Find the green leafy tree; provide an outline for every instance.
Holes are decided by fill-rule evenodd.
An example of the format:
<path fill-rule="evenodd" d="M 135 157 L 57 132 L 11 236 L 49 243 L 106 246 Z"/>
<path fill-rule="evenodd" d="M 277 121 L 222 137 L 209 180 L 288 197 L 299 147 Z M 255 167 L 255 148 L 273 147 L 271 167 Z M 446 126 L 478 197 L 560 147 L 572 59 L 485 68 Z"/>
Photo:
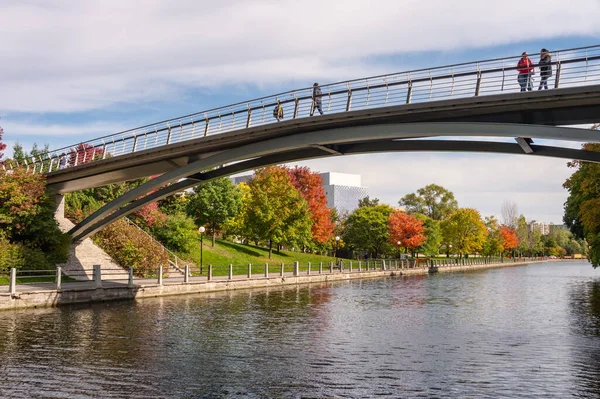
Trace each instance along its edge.
<path fill-rule="evenodd" d="M 246 223 L 248 211 L 250 213 L 250 203 L 251 197 L 250 188 L 247 183 L 241 183 L 237 185 L 241 197 L 240 204 L 238 211 L 235 215 L 226 222 L 223 228 L 224 232 L 224 235 L 229 235 L 237 237 L 245 242 L 252 238 L 252 233 L 249 227 Z"/>
<path fill-rule="evenodd" d="M 273 243 L 279 248 L 280 244 L 286 244 L 301 247 L 310 243 L 312 220 L 305 200 L 292 184 L 287 170 L 281 167 L 273 166 L 256 170 L 253 178 L 249 183 L 250 195 L 245 222 L 252 235 L 259 239 L 268 241 L 269 247 L 269 258 L 271 258 Z"/>
<path fill-rule="evenodd" d="M 223 230 L 227 221 L 235 216 L 240 208 L 242 195 L 239 189 L 233 184 L 229 178 L 219 178 L 194 187 L 194 194 L 190 196 L 187 208 L 188 213 L 195 221 L 198 226 L 206 226 L 212 235 L 212 246 L 214 247 L 216 235 Z"/>
<path fill-rule="evenodd" d="M 458 204 L 454 197 L 453 193 L 441 186 L 435 184 L 431 184 L 419 189 L 414 193 L 408 194 L 401 198 L 399 202 L 399 206 L 405 206 L 408 214 L 421 213 L 434 220 L 442 220 L 446 218 L 458 208 Z"/>
<path fill-rule="evenodd" d="M 177 214 L 168 216 L 164 224 L 162 224 L 153 229 L 153 233 L 164 246 L 174 251 L 178 251 L 186 253 L 190 253 L 194 247 L 199 244 L 198 232 L 195 223 L 191 218 L 184 214 L 179 213 Z"/>
<path fill-rule="evenodd" d="M 488 232 L 486 239 L 481 252 L 483 256 L 489 257 L 501 254 L 504 250 L 503 245 L 503 238 L 501 233 L 501 229 L 496 218 L 492 216 L 485 218 L 485 226 Z"/>
<path fill-rule="evenodd" d="M 13 146 L 13 152 L 12 159 L 18 163 L 20 165 L 22 165 L 25 158 L 27 154 L 24 152 L 23 148 L 19 142 L 16 142 Z"/>
<path fill-rule="evenodd" d="M 371 197 L 367 196 L 359 200 L 358 205 L 358 207 L 366 207 L 379 205 L 379 199 L 377 198 L 370 199 L 370 198 Z"/>
<path fill-rule="evenodd" d="M 577 239 L 585 239 L 589 245 L 589 250 L 588 257 L 594 268 L 600 266 L 600 164 L 580 161 L 571 161 L 568 166 L 576 169 L 570 178 L 566 180 L 563 186 L 569 191 L 569 195 L 565 204 L 565 212 L 563 218 L 566 225 L 571 231 Z M 583 145 L 583 150 L 594 151 L 600 151 L 600 143 L 587 143 Z M 596 125 L 591 129 L 598 129 L 600 125 Z"/>
<path fill-rule="evenodd" d="M 27 264 L 31 268 L 48 268 L 65 261 L 70 240 L 69 235 L 61 233 L 54 218 L 54 200 L 45 190 L 45 180 L 43 175 L 30 173 L 23 168 L 17 168 L 10 173 L 0 170 L 0 242 L 0 252 L 5 251 L 3 242 L 6 246 L 6 252 L 10 247 L 13 254 L 31 255 L 30 260 L 35 259 L 35 263 Z M 16 258 L 15 263 L 21 262 Z"/>
<path fill-rule="evenodd" d="M 520 215 L 517 219 L 516 224 L 516 234 L 519 240 L 519 243 L 517 249 L 520 254 L 528 252 L 529 248 L 529 237 L 530 231 L 526 219 L 524 215 Z"/>
<path fill-rule="evenodd" d="M 484 223 L 481 218 L 480 214 L 477 210 L 470 208 L 460 208 L 453 213 L 446 219 L 441 224 L 442 231 L 446 241 L 452 245 L 454 251 L 460 255 L 460 256 L 482 250 L 488 232 Z"/>
<path fill-rule="evenodd" d="M 424 222 L 426 241 L 422 246 L 418 248 L 418 252 L 422 253 L 427 256 L 438 256 L 443 237 L 439 221 L 427 217 L 427 216 L 420 214 L 414 215 Z"/>
<path fill-rule="evenodd" d="M 182 193 L 177 193 L 179 194 L 172 195 L 160 200 L 159 201 L 159 210 L 163 212 L 168 215 L 185 214 L 187 213 L 187 209 L 190 198 L 190 196 Z"/>
<path fill-rule="evenodd" d="M 365 206 L 357 208 L 354 212 L 349 215 L 346 221 L 343 239 L 350 248 L 363 252 L 369 252 L 374 258 L 390 249 L 388 226 L 388 221 L 393 209 L 387 205 L 375 205 L 373 206 Z"/>

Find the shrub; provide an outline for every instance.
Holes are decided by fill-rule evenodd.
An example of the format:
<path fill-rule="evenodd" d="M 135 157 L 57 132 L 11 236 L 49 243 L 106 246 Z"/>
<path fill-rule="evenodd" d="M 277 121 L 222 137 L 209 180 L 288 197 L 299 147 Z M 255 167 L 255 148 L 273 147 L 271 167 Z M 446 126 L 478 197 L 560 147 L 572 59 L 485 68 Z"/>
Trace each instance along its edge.
<path fill-rule="evenodd" d="M 158 266 L 162 265 L 165 271 L 169 268 L 168 255 L 161 246 L 137 228 L 128 224 L 124 220 L 119 220 L 94 235 L 93 240 L 102 248 L 119 264 L 124 267 L 133 267 L 135 275 L 144 277 L 150 275 L 155 274 Z"/>
<path fill-rule="evenodd" d="M 153 232 L 159 241 L 164 245 L 171 250 L 188 253 L 197 245 L 199 240 L 196 226 L 193 220 L 187 216 L 182 214 L 178 214 L 168 217 L 165 223 L 153 230 Z"/>
<path fill-rule="evenodd" d="M 49 270 L 55 268 L 55 264 L 52 259 L 50 259 L 39 249 L 26 247 L 22 244 L 18 243 L 10 243 L 4 240 L 0 240 L 0 270 L 8 270 L 11 268 L 15 268 L 21 270 Z"/>
<path fill-rule="evenodd" d="M 43 175 L 30 173 L 19 167 L 10 173 L 0 171 L 0 236 L 1 244 L 5 249 L 3 257 L 5 263 L 11 262 L 13 267 L 25 267 L 29 269 L 53 268 L 55 264 L 66 261 L 70 237 L 60 231 L 54 217 L 55 204 L 53 199 L 45 190 L 45 179 Z"/>

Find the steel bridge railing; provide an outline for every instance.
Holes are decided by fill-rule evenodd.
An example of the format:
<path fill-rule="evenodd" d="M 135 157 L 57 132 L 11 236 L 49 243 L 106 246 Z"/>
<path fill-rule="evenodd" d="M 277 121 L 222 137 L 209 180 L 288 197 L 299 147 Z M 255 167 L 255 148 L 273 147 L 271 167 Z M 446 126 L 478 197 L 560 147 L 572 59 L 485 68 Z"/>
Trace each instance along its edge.
<path fill-rule="evenodd" d="M 44 153 L 37 157 L 29 157 L 20 164 L 10 160 L 2 166 L 6 171 L 21 166 L 38 173 L 48 173 L 67 167 L 73 167 L 103 159 L 129 154 L 166 145 L 258 126 L 279 123 L 272 113 L 277 103 L 283 108 L 284 120 L 309 117 L 313 110 L 318 118 L 319 112 L 314 107 L 312 86 L 192 114 L 101 137 Z M 325 114 L 337 114 L 351 111 L 456 98 L 484 96 L 519 91 L 517 64 L 521 56 L 515 56 L 391 74 L 322 85 L 322 108 Z M 600 83 L 600 45 L 552 51 L 552 75 L 548 80 L 549 87 L 558 88 L 584 86 Z M 537 90 L 540 74 L 538 60 L 540 54 L 530 54 L 535 70 L 533 89 Z"/>

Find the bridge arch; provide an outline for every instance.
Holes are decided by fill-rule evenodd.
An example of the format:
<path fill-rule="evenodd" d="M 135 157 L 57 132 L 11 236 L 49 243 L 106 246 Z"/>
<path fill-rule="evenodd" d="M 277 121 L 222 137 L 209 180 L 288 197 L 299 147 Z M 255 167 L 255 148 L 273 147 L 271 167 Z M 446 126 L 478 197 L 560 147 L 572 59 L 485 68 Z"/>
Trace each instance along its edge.
<path fill-rule="evenodd" d="M 583 129 L 532 125 L 488 123 L 459 123 L 420 123 L 414 124 L 394 123 L 329 129 L 274 138 L 249 144 L 219 152 L 170 171 L 132 190 L 121 197 L 107 204 L 74 227 L 70 232 L 75 241 L 82 240 L 109 224 L 149 203 L 209 180 L 272 164 L 335 156 L 381 152 L 424 151 L 481 152 L 512 154 L 523 154 L 581 160 L 600 163 L 600 153 L 557 147 L 532 144 L 530 138 L 537 138 L 581 142 L 600 142 L 600 132 Z M 439 137 L 443 136 L 488 137 L 501 137 L 518 138 L 516 144 L 487 141 L 420 140 L 412 139 Z M 157 189 L 153 194 L 145 195 Z M 161 189 L 165 184 L 172 184 Z"/>

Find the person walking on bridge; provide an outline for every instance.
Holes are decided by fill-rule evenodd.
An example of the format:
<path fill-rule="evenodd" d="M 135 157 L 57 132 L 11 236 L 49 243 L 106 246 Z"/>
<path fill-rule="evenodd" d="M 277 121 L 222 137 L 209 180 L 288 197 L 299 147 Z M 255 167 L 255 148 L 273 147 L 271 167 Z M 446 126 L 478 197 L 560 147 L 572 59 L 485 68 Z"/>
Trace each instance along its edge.
<path fill-rule="evenodd" d="M 321 115 L 323 115 L 322 106 L 322 93 L 321 89 L 318 84 L 318 83 L 315 82 L 313 86 L 312 99 L 313 100 L 311 108 L 310 116 L 313 116 L 315 108 L 316 107 Z"/>
<path fill-rule="evenodd" d="M 551 54 L 546 48 L 542 48 L 540 52 L 540 59 L 539 63 L 540 69 L 540 78 L 541 78 L 538 90 L 542 89 L 543 86 L 547 91 L 548 87 L 547 81 L 552 75 L 552 64 L 551 66 L 552 58 Z"/>
<path fill-rule="evenodd" d="M 533 63 L 528 56 L 527 52 L 523 52 L 522 56 L 517 65 L 518 75 L 518 82 L 521 88 L 521 92 L 527 91 L 532 91 L 532 78 L 534 71 Z"/>

